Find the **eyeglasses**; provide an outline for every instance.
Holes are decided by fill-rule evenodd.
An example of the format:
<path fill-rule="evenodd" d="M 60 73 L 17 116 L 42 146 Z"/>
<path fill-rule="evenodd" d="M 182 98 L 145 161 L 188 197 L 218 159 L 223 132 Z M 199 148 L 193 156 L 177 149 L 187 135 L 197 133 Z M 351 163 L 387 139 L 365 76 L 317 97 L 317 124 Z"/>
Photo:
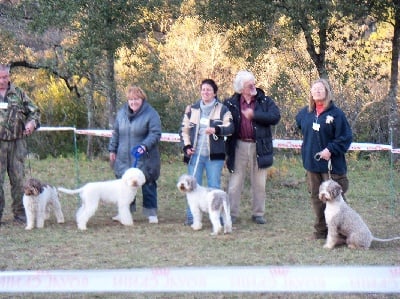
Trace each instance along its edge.
<path fill-rule="evenodd" d="M 324 92 L 325 90 L 325 88 L 323 87 L 312 87 L 311 90 L 311 92 Z"/>
<path fill-rule="evenodd" d="M 253 83 L 249 84 L 244 85 L 244 88 L 252 89 L 255 88 L 255 84 Z"/>

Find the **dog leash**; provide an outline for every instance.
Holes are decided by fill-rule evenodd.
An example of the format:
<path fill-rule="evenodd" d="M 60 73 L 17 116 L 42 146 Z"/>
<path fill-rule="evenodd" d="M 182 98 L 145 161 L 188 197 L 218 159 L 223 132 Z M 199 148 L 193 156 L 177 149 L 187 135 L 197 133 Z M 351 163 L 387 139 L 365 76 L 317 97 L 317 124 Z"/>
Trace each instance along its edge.
<path fill-rule="evenodd" d="M 194 169 L 192 175 L 195 176 L 197 169 L 200 157 L 200 152 L 199 152 L 196 160 Z M 200 145 L 199 149 L 201 149 L 205 141 L 208 136 L 207 134 L 204 134 L 204 137 L 201 142 Z M 219 137 L 214 133 L 213 135 L 212 133 L 212 137 L 215 141 L 218 140 Z M 208 117 L 214 113 L 216 105 L 214 105 L 214 106 Z M 208 118 L 209 120 L 211 119 L 209 118 Z"/>
<path fill-rule="evenodd" d="M 331 175 L 332 165 L 331 159 L 329 159 L 328 162 L 328 175 L 329 179 L 331 179 Z M 314 158 L 316 161 L 320 161 L 321 159 L 321 152 L 319 152 L 315 154 Z"/>
<path fill-rule="evenodd" d="M 193 174 L 191 175 L 195 176 L 199 162 L 200 156 L 200 151 L 197 156 L 196 163 L 195 161 L 195 166 L 193 172 Z M 199 149 L 201 149 L 205 141 L 205 140 L 208 136 L 206 133 L 204 137 L 203 137 L 201 142 L 200 145 Z"/>
<path fill-rule="evenodd" d="M 131 155 L 133 156 L 134 160 L 132 167 L 136 168 L 137 167 L 137 163 L 139 159 L 144 153 L 144 151 L 142 146 L 140 145 L 136 146 L 131 149 Z M 142 153 L 138 150 L 141 149 L 143 150 L 143 152 Z"/>

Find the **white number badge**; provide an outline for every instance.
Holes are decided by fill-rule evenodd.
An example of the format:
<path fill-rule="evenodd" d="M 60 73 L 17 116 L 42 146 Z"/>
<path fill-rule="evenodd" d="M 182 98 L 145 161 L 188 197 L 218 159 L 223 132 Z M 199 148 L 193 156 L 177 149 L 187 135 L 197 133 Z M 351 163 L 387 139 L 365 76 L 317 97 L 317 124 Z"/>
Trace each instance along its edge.
<path fill-rule="evenodd" d="M 312 128 L 314 129 L 312 130 L 319 131 L 320 127 L 320 124 L 313 122 Z"/>
<path fill-rule="evenodd" d="M 200 124 L 207 127 L 209 126 L 209 119 L 207 118 L 201 118 L 200 120 Z"/>

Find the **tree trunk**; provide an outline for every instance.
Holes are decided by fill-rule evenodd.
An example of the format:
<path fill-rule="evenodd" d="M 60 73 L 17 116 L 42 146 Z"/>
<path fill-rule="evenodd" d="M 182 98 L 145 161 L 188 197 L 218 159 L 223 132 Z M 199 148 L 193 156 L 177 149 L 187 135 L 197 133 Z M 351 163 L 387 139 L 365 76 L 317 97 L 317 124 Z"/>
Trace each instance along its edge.
<path fill-rule="evenodd" d="M 88 128 L 89 129 L 93 128 L 94 106 L 94 101 L 93 97 L 95 90 L 95 76 L 91 73 L 89 73 L 89 91 L 86 95 L 87 114 Z M 93 138 L 90 134 L 87 137 L 87 147 L 86 154 L 89 160 L 93 158 Z"/>
<path fill-rule="evenodd" d="M 116 106 L 117 104 L 116 91 L 115 73 L 114 68 L 115 64 L 114 57 L 114 53 L 111 51 L 107 51 L 106 56 L 107 54 L 106 69 L 106 81 L 107 79 L 106 86 L 108 87 L 106 91 L 108 103 L 108 114 L 109 112 L 108 118 L 109 122 L 108 125 L 110 129 L 112 129 L 115 121 L 117 108 L 116 110 Z"/>
<path fill-rule="evenodd" d="M 400 122 L 399 112 L 397 99 L 398 85 L 398 68 L 400 48 L 400 1 L 396 1 L 395 9 L 394 32 L 392 43 L 391 73 L 390 76 L 390 84 L 388 96 L 389 117 L 388 126 L 392 136 L 392 144 L 393 148 L 398 148 L 399 144 Z M 395 154 L 395 160 L 398 161 L 399 157 Z"/>

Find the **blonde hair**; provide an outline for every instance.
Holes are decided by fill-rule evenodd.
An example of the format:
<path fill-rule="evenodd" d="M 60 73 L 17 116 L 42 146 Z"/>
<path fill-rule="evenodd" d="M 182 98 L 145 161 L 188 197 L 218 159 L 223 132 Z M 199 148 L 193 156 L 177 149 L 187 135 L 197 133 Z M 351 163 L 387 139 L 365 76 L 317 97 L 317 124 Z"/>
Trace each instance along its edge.
<path fill-rule="evenodd" d="M 127 89 L 127 96 L 132 95 L 143 100 L 146 100 L 146 95 L 144 91 L 139 87 L 135 85 L 130 85 Z"/>
<path fill-rule="evenodd" d="M 311 86 L 309 96 L 309 105 L 308 110 L 309 112 L 313 112 L 315 109 L 315 102 L 312 96 L 311 91 L 312 87 L 316 84 L 318 83 L 322 83 L 325 89 L 326 94 L 324 102 L 324 110 L 328 107 L 330 103 L 333 99 L 333 96 L 330 87 L 329 82 L 325 79 L 321 78 L 314 81 Z"/>

